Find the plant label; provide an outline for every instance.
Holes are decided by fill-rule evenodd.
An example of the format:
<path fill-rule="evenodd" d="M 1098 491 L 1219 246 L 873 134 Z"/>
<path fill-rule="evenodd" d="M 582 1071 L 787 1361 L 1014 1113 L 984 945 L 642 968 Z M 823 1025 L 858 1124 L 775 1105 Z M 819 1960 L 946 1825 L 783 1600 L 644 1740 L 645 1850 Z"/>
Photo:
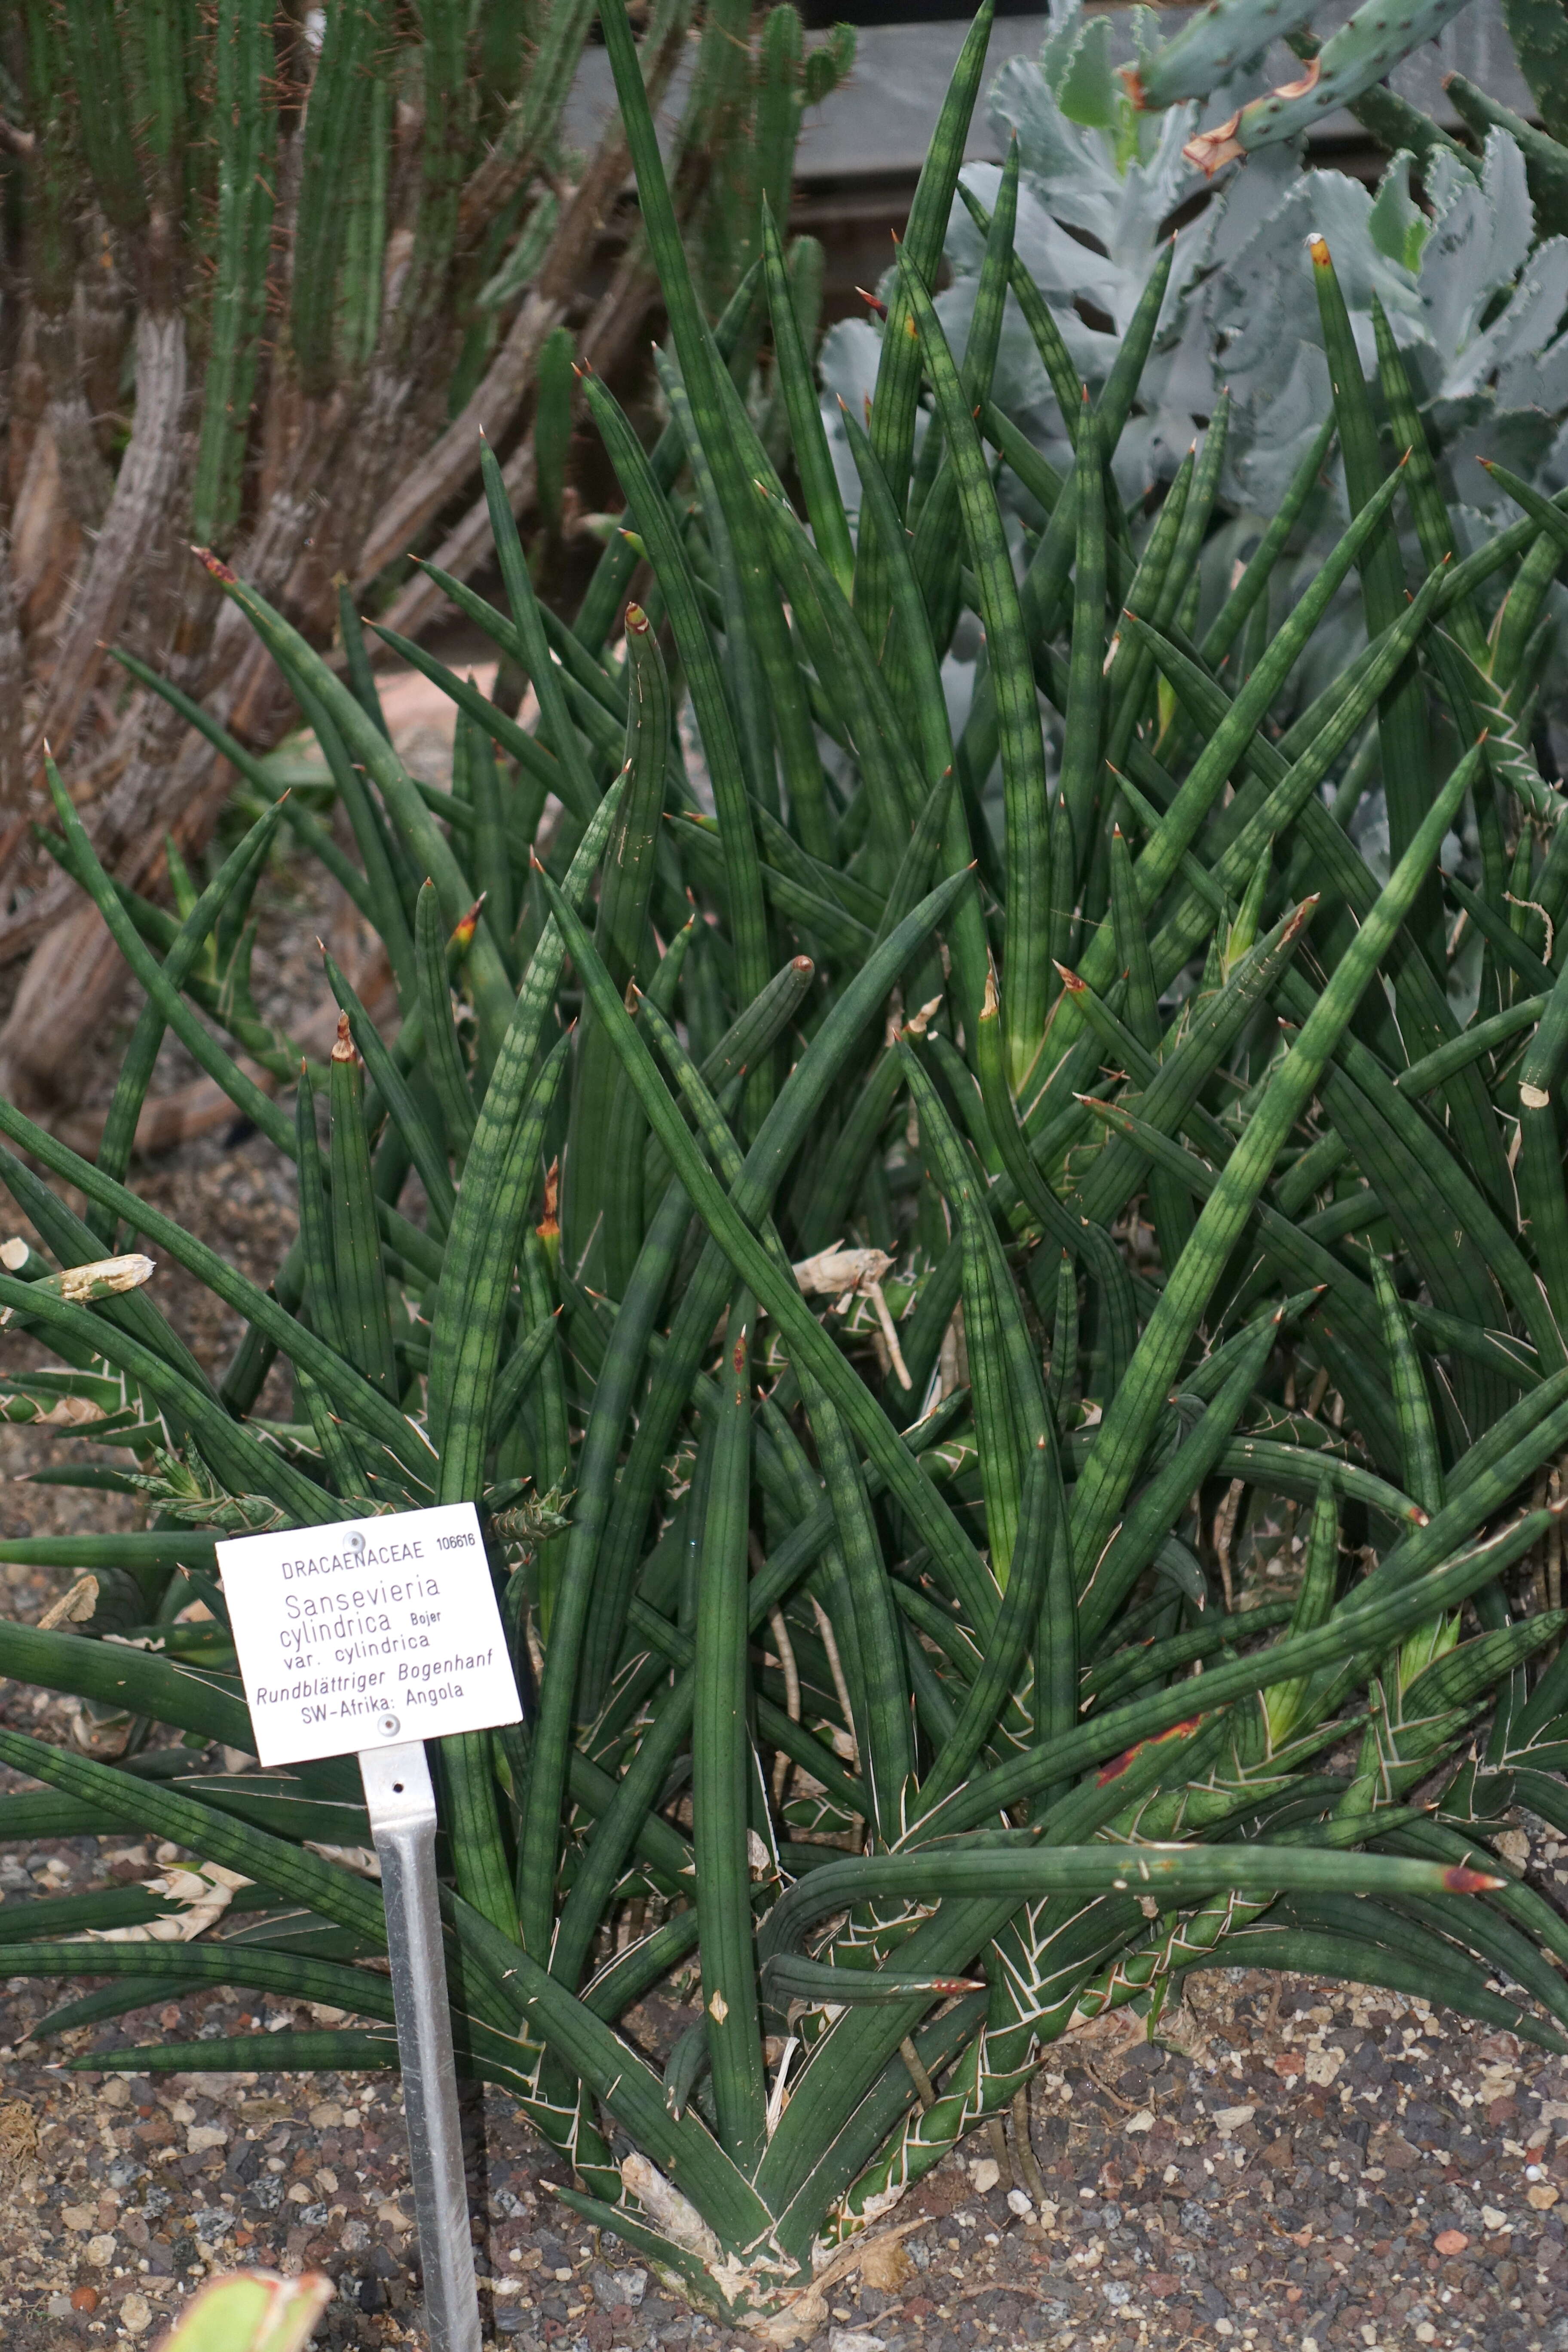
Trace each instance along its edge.
<path fill-rule="evenodd" d="M 517 1722 L 521 1711 L 474 1507 L 467 1502 L 220 1542 L 216 1548 L 260 1763 L 272 1766 L 425 1740 Z"/>

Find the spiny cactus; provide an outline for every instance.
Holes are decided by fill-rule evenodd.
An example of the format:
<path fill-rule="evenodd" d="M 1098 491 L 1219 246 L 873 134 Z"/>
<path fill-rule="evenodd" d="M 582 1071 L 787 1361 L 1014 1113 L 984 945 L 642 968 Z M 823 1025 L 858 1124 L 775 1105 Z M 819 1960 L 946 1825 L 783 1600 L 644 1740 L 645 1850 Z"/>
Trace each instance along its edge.
<path fill-rule="evenodd" d="M 1568 16 L 1558 0 L 1503 0 L 1503 19 L 1547 133 L 1556 142 L 1568 138 Z"/>
<path fill-rule="evenodd" d="M 465 576 L 489 544 L 475 478 L 480 429 L 501 450 L 511 504 L 561 518 L 564 446 L 548 366 L 563 331 L 581 362 L 610 371 L 628 352 L 655 286 L 645 247 L 634 236 L 596 299 L 583 292 L 626 171 L 626 134 L 613 117 L 591 156 L 571 151 L 562 114 L 593 18 L 584 3 L 338 0 L 319 14 L 233 0 L 186 15 L 159 0 L 23 0 L 0 24 L 0 236 L 5 244 L 0 407 L 0 960 L 37 952 L 0 1045 L 5 1083 L 26 1099 L 69 1098 L 79 1033 L 114 970 L 99 926 L 63 919 L 66 901 L 32 858 L 26 819 L 41 807 L 43 743 L 71 756 L 100 854 L 132 887 L 153 884 L 171 828 L 185 852 L 204 841 L 233 774 L 166 705 L 104 668 L 104 645 L 117 639 L 207 703 L 254 750 L 271 746 L 291 710 L 186 545 L 220 545 L 320 644 L 334 626 L 340 577 L 358 593 L 422 541 L 447 572 Z M 714 0 L 671 151 L 678 205 L 701 243 L 707 291 L 721 299 L 748 260 L 758 185 L 784 207 L 801 102 L 847 69 L 853 41 L 840 37 L 806 55 L 794 8 L 776 10 L 752 40 L 751 0 Z M 650 0 L 641 68 L 657 105 L 689 38 L 691 0 Z M 424 573 L 401 585 L 391 615 L 406 634 L 440 609 L 443 594 Z M 529 429 L 536 383 L 553 428 L 540 451 Z"/>

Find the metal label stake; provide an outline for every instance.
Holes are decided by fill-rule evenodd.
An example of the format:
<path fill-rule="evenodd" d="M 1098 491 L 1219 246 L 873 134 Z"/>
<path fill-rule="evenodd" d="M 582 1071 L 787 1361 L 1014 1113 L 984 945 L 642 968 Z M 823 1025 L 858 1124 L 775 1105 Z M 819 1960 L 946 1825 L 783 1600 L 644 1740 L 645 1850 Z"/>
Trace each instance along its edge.
<path fill-rule="evenodd" d="M 435 1863 L 436 1801 L 424 1745 L 416 1742 L 360 1752 L 358 1759 L 375 1851 L 380 1860 L 412 2179 L 422 2262 L 430 2352 L 479 2352 L 481 2340 Z"/>
<path fill-rule="evenodd" d="M 258 1760 L 267 1768 L 356 1753 L 381 1875 L 431 2352 L 481 2352 L 435 1858 L 437 1809 L 424 1741 L 520 1722 L 522 1713 L 474 1505 L 463 1503 L 224 1540 L 216 1548 Z"/>

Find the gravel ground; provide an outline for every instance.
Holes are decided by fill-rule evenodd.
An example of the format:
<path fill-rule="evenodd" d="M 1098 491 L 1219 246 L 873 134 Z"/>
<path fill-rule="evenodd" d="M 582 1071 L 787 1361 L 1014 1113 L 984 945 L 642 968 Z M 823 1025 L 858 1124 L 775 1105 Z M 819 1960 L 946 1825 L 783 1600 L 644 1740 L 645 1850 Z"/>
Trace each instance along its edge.
<path fill-rule="evenodd" d="M 1005 2184 L 983 2137 L 950 2158 L 900 2209 L 904 2275 L 877 2289 L 846 2279 L 813 2352 L 943 2352 L 996 2341 L 1121 2352 L 1139 2347 L 1472 2347 L 1498 2352 L 1568 2352 L 1561 2193 L 1568 2185 L 1568 2064 L 1392 1997 L 1216 1971 L 1190 1986 L 1186 2053 L 1148 2045 L 1098 2048 L 1046 2073 L 1035 2090 L 1033 2134 L 1050 2202 L 1037 2210 Z M 68 2074 L 25 2038 L 55 1993 L 38 1980 L 17 1980 L 0 2003 L 0 2163 L 10 2169 L 0 2208 L 0 2326 L 9 2352 L 152 2339 L 173 2305 L 205 2270 L 243 2262 L 328 2271 L 339 2286 L 319 2340 L 336 2348 L 420 2341 L 399 2092 L 389 2076 Z M 626 2248 L 585 2231 L 550 2193 L 560 2169 L 504 2100 L 491 2093 L 468 2105 L 470 2171 L 486 2340 L 531 2352 L 746 2344 L 669 2300 Z M 218 1994 L 163 2010 L 156 2021 L 179 2038 L 307 2021 L 288 2007 Z M 65 2037 L 77 2056 L 148 2036 L 153 2017 Z M 141 1848 L 118 1862 L 129 1875 L 145 1867 Z M 74 1881 L 86 1856 L 58 1856 Z"/>
<path fill-rule="evenodd" d="M 953 2352 L 954 2347 L 1047 2343 L 1066 2352 L 1181 2352 L 1202 2344 L 1314 2352 L 1426 2345 L 1485 2352 L 1567 2352 L 1568 2063 L 1394 1995 L 1215 1969 L 1193 1978 L 1165 2047 L 1126 2040 L 1123 2027 L 1072 2045 L 1034 2088 L 1032 2133 L 1049 2201 L 1035 2209 L 980 2135 L 937 2168 L 891 2218 L 914 2226 L 868 2284 L 856 2273 L 841 2281 L 814 2352 Z M 181 2298 L 208 2271 L 248 2264 L 330 2272 L 339 2289 L 316 2341 L 336 2348 L 417 2343 L 417 2271 L 399 2087 L 392 2075 L 123 2074 L 68 2068 L 109 2050 L 325 2022 L 325 2017 L 226 1989 L 38 2042 L 34 2029 L 81 1985 L 17 1978 L 0 1990 L 0 2341 L 9 2352 L 154 2342 Z M 561 2168 L 502 2097 L 474 2092 L 465 2109 L 486 2341 L 529 2352 L 755 2343 L 691 2315 L 616 2242 L 586 2231 L 552 2194 Z M 137 1170 L 142 1191 L 266 1279 L 291 1231 L 291 1195 L 268 1147 L 233 1131 L 205 1136 Z M 59 1840 L 0 1851 L 0 1906 L 153 1876 L 176 1857 L 129 1841 Z M 23 1483 L 52 1453 L 49 1434 L 0 1424 L 0 1524 L 8 1537 L 132 1523 L 123 1499 Z M 304 1018 L 321 989 L 311 941 L 329 908 L 296 874 L 274 900 L 257 961 L 271 1018 Z M 219 1362 L 234 1339 L 220 1307 L 167 1267 L 157 1295 L 205 1361 Z M 4 1613 L 31 1622 L 72 1581 L 70 1570 L 2 1570 Z M 0 1681 L 0 1720 L 55 1738 L 67 1735 L 67 1703 Z M 1568 1881 L 1568 1847 L 1531 1822 L 1517 1841 L 1539 1886 Z M 184 1085 L 191 1068 L 168 1049 L 159 1087 Z M 101 1042 L 103 1084 L 118 1051 L 111 1028 Z"/>

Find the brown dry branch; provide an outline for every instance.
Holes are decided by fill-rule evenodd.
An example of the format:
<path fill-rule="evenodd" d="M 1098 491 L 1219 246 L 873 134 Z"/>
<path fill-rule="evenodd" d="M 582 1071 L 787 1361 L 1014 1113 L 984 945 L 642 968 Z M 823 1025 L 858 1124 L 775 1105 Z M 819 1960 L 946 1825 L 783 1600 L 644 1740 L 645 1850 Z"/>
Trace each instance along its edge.
<path fill-rule="evenodd" d="M 220 0 L 168 92 L 128 86 L 84 104 L 85 58 L 120 54 L 151 73 L 138 0 L 86 0 L 38 50 L 0 28 L 0 55 L 29 107 L 0 137 L 5 326 L 0 331 L 0 963 L 30 959 L 0 1034 L 0 1089 L 53 1121 L 72 1115 L 77 1044 L 121 986 L 120 962 L 96 914 L 36 843 L 46 741 L 67 775 L 101 860 L 123 885 L 157 895 L 169 835 L 185 856 L 203 847 L 235 780 L 227 764 L 162 699 L 128 681 L 110 655 L 121 644 L 198 701 L 250 751 L 269 752 L 299 716 L 268 656 L 186 550 L 208 541 L 318 646 L 332 643 L 340 580 L 409 634 L 442 613 L 442 593 L 422 570 L 399 588 L 381 576 L 421 541 L 441 569 L 464 577 L 487 558 L 490 539 L 476 480 L 482 434 L 498 448 L 513 510 L 525 514 L 538 495 L 530 413 L 542 351 L 564 328 L 577 360 L 603 376 L 624 367 L 640 337 L 654 288 L 641 231 L 620 217 L 628 152 L 617 115 L 585 158 L 562 145 L 560 112 L 586 27 L 567 0 L 541 11 L 536 49 L 508 60 L 452 0 L 368 38 L 355 12 L 331 12 L 319 40 L 260 0 Z M 700 65 L 683 101 L 671 156 L 679 208 L 691 218 L 726 139 L 744 153 L 750 127 L 710 97 Z M 649 11 L 643 73 L 657 107 L 686 47 L 691 0 L 664 0 Z M 551 223 L 531 271 L 496 296 L 508 257 L 535 218 Z M 195 1088 L 184 1120 L 223 1115 Z M 184 215 L 171 198 L 184 169 L 196 193 Z"/>

